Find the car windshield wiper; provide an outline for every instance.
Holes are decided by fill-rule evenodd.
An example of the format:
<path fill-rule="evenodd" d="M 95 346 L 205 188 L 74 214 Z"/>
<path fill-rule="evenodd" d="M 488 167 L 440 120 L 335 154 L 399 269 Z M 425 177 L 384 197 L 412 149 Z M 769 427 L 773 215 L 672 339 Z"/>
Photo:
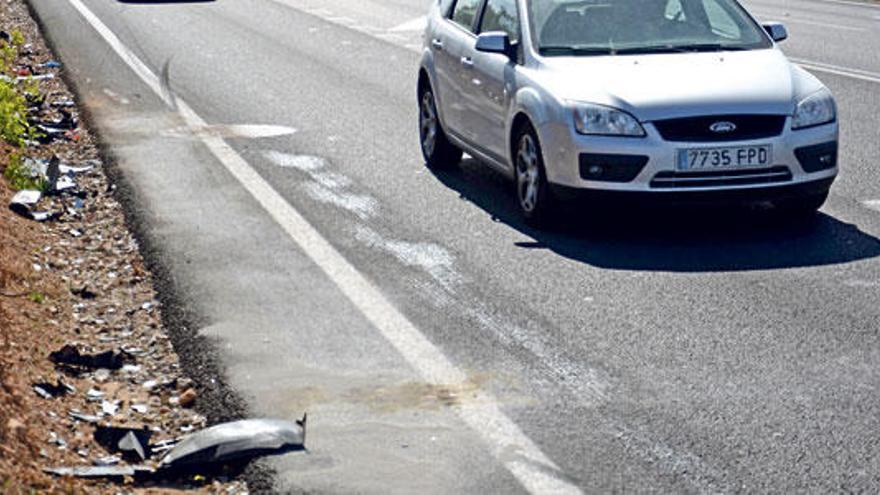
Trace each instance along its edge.
<path fill-rule="evenodd" d="M 738 51 L 747 50 L 747 48 L 735 45 L 728 45 L 717 43 L 707 43 L 705 44 L 669 45 L 658 45 L 618 49 L 613 52 L 616 54 L 638 54 L 661 53 L 680 53 L 697 52 L 720 51 Z"/>
<path fill-rule="evenodd" d="M 576 46 L 551 45 L 540 47 L 540 53 L 543 55 L 609 55 L 614 53 L 612 49 L 607 47 L 583 46 Z"/>

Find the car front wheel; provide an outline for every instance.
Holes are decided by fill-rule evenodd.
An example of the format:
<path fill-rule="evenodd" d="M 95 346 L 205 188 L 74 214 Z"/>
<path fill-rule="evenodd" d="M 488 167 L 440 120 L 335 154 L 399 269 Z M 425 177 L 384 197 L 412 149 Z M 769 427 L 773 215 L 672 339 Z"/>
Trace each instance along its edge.
<path fill-rule="evenodd" d="M 516 147 L 514 151 L 515 179 L 516 193 L 520 210 L 527 223 L 536 226 L 545 226 L 548 222 L 555 207 L 556 202 L 548 186 L 540 145 L 534 128 L 529 124 L 525 124 L 519 129 L 515 139 Z"/>
<path fill-rule="evenodd" d="M 462 151 L 449 141 L 439 119 L 433 92 L 429 86 L 424 86 L 420 92 L 419 97 L 419 125 L 421 150 L 427 166 L 431 168 L 441 168 L 454 166 L 460 162 L 462 157 Z"/>

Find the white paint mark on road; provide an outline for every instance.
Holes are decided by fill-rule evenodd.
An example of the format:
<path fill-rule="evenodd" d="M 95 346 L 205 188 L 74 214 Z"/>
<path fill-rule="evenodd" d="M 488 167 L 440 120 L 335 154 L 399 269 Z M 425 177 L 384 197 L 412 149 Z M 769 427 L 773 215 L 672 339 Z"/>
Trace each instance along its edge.
<path fill-rule="evenodd" d="M 426 16 L 422 16 L 401 24 L 397 26 L 390 29 L 389 31 L 395 32 L 408 31 L 414 31 L 421 32 L 425 30 L 427 26 L 427 20 Z"/>
<path fill-rule="evenodd" d="M 295 168 L 307 172 L 319 170 L 325 167 L 325 162 L 322 158 L 318 157 L 303 155 L 296 155 L 273 151 L 267 151 L 264 154 L 268 159 L 280 167 L 289 168 Z"/>
<path fill-rule="evenodd" d="M 502 320 L 492 314 L 488 309 L 470 305 L 464 305 L 469 315 L 476 320 L 481 327 L 493 333 L 499 341 L 524 348 L 537 358 L 550 372 L 554 376 L 556 383 L 567 389 L 586 407 L 598 407 L 607 402 L 606 391 L 609 387 L 608 383 L 602 379 L 594 368 L 576 362 L 561 354 L 555 346 L 547 342 L 545 337 L 541 334 Z"/>
<path fill-rule="evenodd" d="M 866 207 L 875 211 L 876 211 L 880 212 L 880 200 L 867 200 L 862 202 L 862 204 Z"/>
<path fill-rule="evenodd" d="M 336 190 L 346 188 L 352 186 L 352 180 L 346 176 L 342 174 L 330 171 L 323 172 L 318 172 L 311 174 L 312 178 L 318 183 L 327 188 L 332 190 Z"/>
<path fill-rule="evenodd" d="M 119 105 L 129 105 L 130 101 L 128 98 L 121 96 L 108 88 L 105 88 L 102 92 Z"/>
<path fill-rule="evenodd" d="M 296 155 L 273 151 L 266 151 L 264 156 L 279 167 L 297 169 L 306 173 L 311 180 L 302 185 L 308 195 L 317 201 L 333 205 L 353 213 L 363 221 L 374 216 L 378 206 L 378 201 L 370 196 L 352 193 L 343 190 L 352 184 L 351 180 L 342 174 L 325 170 L 327 166 L 326 161 L 319 157 L 304 155 Z"/>
<path fill-rule="evenodd" d="M 808 70 L 828 73 L 880 84 L 880 74 L 864 70 L 845 67 L 792 57 L 790 60 L 795 63 Z"/>
<path fill-rule="evenodd" d="M 848 280 L 844 282 L 844 286 L 845 285 L 852 288 L 865 289 L 873 289 L 880 288 L 880 282 L 863 280 L 855 280 Z"/>
<path fill-rule="evenodd" d="M 311 181 L 302 185 L 309 196 L 315 200 L 324 203 L 330 204 L 348 211 L 354 214 L 362 220 L 366 220 L 374 216 L 378 206 L 378 201 L 369 196 L 333 190 L 317 182 Z"/>
<path fill-rule="evenodd" d="M 634 454 L 660 466 L 665 470 L 688 481 L 702 493 L 725 493 L 730 491 L 730 487 L 719 484 L 724 478 L 722 473 L 703 462 L 701 458 L 689 452 L 682 453 L 661 442 L 644 435 L 635 430 L 620 424 L 611 425 L 615 437 L 623 444 L 625 449 Z"/>
<path fill-rule="evenodd" d="M 366 245 L 389 253 L 406 266 L 418 268 L 425 271 L 449 292 L 454 292 L 453 288 L 461 283 L 461 276 L 454 268 L 455 258 L 448 250 L 438 245 L 430 243 L 416 243 L 386 239 L 370 228 L 358 225 L 356 230 L 355 237 Z"/>
<path fill-rule="evenodd" d="M 269 125 L 245 125 L 241 124 L 225 125 L 207 125 L 200 128 L 195 128 L 188 126 L 181 127 L 169 130 L 163 131 L 160 134 L 165 137 L 190 138 L 194 137 L 198 138 L 209 135 L 226 138 L 239 138 L 254 139 L 276 137 L 290 135 L 296 133 L 296 129 L 287 126 Z"/>
<path fill-rule="evenodd" d="M 456 366 L 360 272 L 222 138 L 215 136 L 203 136 L 202 142 L 225 168 L 252 196 L 290 237 L 337 286 L 425 381 L 430 384 L 464 383 L 468 378 L 467 374 Z M 479 390 L 474 392 L 474 401 L 468 401 L 452 408 L 469 428 L 479 435 L 491 453 L 531 494 L 581 494 L 581 490 L 568 480 L 556 464 L 502 411 L 499 403 L 489 392 Z M 186 102 L 164 93 L 160 80 L 81 0 L 67 0 L 157 96 L 167 103 L 192 127 L 199 128 L 208 125 Z"/>

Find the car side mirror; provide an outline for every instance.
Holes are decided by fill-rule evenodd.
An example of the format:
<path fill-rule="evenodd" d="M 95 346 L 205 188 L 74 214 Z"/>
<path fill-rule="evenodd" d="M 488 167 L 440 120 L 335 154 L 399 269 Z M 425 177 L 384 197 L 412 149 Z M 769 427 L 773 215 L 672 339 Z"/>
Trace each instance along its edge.
<path fill-rule="evenodd" d="M 481 52 L 502 54 L 512 58 L 513 52 L 513 46 L 507 33 L 499 31 L 493 31 L 482 33 L 478 36 L 476 43 L 476 50 Z"/>
<path fill-rule="evenodd" d="M 786 28 L 782 23 L 774 22 L 764 23 L 762 27 L 769 35 L 773 40 L 775 42 L 779 42 L 784 40 L 788 38 L 788 34 Z"/>

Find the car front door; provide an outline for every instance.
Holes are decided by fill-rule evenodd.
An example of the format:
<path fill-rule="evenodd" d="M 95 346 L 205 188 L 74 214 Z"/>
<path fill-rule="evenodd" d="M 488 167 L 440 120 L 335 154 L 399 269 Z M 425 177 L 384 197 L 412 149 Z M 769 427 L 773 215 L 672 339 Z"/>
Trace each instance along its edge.
<path fill-rule="evenodd" d="M 463 124 L 464 120 L 463 112 L 470 103 L 463 100 L 465 90 L 463 86 L 466 75 L 462 60 L 465 51 L 475 45 L 476 36 L 474 32 L 480 5 L 483 0 L 457 0 L 444 19 L 431 33 L 432 39 L 428 40 L 435 57 L 436 73 L 438 79 L 435 90 L 439 97 L 439 108 L 446 131 L 460 137 L 464 136 Z"/>
<path fill-rule="evenodd" d="M 504 32 L 508 34 L 515 50 L 513 58 L 505 54 L 477 52 L 474 44 L 464 55 L 464 66 L 467 73 L 465 91 L 469 94 L 467 101 L 472 102 L 464 118 L 466 136 L 491 156 L 504 163 L 506 154 L 506 119 L 513 90 L 519 49 L 520 31 L 520 19 L 516 0 L 486 0 L 478 25 L 477 33 L 496 32 Z"/>

